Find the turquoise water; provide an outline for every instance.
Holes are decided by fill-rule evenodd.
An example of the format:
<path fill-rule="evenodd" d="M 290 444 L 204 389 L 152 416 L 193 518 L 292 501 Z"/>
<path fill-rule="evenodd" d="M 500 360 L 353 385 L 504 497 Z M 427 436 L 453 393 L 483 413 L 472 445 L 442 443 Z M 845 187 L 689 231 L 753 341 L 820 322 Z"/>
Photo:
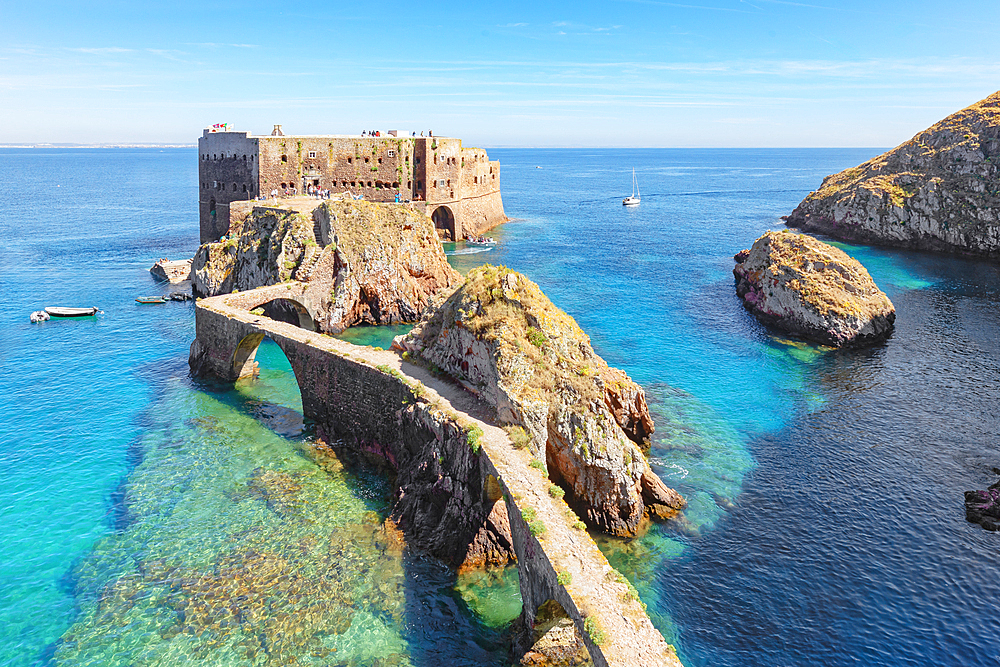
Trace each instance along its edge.
<path fill-rule="evenodd" d="M 1000 459 L 994 436 L 1000 429 L 1000 277 L 995 264 L 841 245 L 860 259 L 897 306 L 897 332 L 884 346 L 864 351 L 832 351 L 776 336 L 745 314 L 733 292 L 732 256 L 785 215 L 827 174 L 870 158 L 878 150 L 490 150 L 501 161 L 505 206 L 515 221 L 492 231 L 498 247 L 481 253 L 449 244 L 450 261 L 462 272 L 486 260 L 524 271 L 588 331 L 599 354 L 644 385 L 657 426 L 650 458 L 656 470 L 691 501 L 683 519 L 630 542 L 600 540 L 611 560 L 635 582 L 657 626 L 676 644 L 687 665 L 993 665 L 1000 643 L 982 621 L 996 612 L 995 537 L 964 521 L 961 491 L 992 484 Z M 345 467 L 311 438 L 287 361 L 273 344 L 261 346 L 261 380 L 232 388 L 192 383 L 185 364 L 193 331 L 192 304 L 137 307 L 134 297 L 170 290 L 153 282 L 146 269 L 158 258 L 189 256 L 197 242 L 195 150 L 24 150 L 0 149 L 2 219 L 0 349 L 0 454 L 6 482 L 0 494 L 0 665 L 167 665 L 191 658 L 202 664 L 408 664 L 505 665 L 509 620 L 518 610 L 513 571 L 459 577 L 435 561 L 405 551 L 381 525 L 392 491 L 382 477 Z M 99 305 L 106 313 L 95 318 L 30 325 L 27 313 L 47 305 Z M 385 348 L 403 329 L 349 331 L 353 341 Z M 638 210 L 621 207 L 634 165 L 644 195 Z"/>
<path fill-rule="evenodd" d="M 412 325 L 405 324 L 401 325 L 371 326 L 361 326 L 353 327 L 336 336 L 336 338 L 361 346 L 370 346 L 381 349 L 389 349 L 395 337 L 408 333 L 412 329 Z"/>
<path fill-rule="evenodd" d="M 520 597 L 510 571 L 459 578 L 440 563 L 406 551 L 382 526 L 392 491 L 384 476 L 346 469 L 329 450 L 318 447 L 301 417 L 301 403 L 289 364 L 277 347 L 266 340 L 259 352 L 260 380 L 231 388 L 195 383 L 188 377 L 186 357 L 193 334 L 193 305 L 173 302 L 157 307 L 135 305 L 134 297 L 172 290 L 153 281 L 147 270 L 158 258 L 188 256 L 197 243 L 196 155 L 187 150 L 162 151 L 0 151 L 0 163 L 10 178 L 0 187 L 6 243 L 0 250 L 0 284 L 7 307 L 0 315 L 5 344 L 0 355 L 0 395 L 4 396 L 0 455 L 5 475 L 0 518 L 6 529 L 0 545 L 0 665 L 174 665 L 187 659 L 213 665 L 284 664 L 412 665 L 439 659 L 457 665 L 501 664 L 509 651 L 508 624 Z M 105 312 L 95 318 L 28 324 L 27 314 L 45 305 L 99 305 Z M 370 331 L 363 344 L 385 344 L 385 331 Z"/>

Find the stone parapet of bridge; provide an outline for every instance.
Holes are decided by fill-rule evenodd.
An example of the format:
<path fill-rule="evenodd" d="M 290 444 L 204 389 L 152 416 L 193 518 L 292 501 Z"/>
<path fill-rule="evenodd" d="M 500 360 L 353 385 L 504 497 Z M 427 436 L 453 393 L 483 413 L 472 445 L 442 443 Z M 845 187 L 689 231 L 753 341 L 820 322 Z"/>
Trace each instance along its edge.
<path fill-rule="evenodd" d="M 549 493 L 550 481 L 530 465 L 530 453 L 515 448 L 506 432 L 493 421 L 490 409 L 469 393 L 404 360 L 394 352 L 359 346 L 250 312 L 273 298 L 296 301 L 300 287 L 290 284 L 198 300 L 196 307 L 196 338 L 191 347 L 191 372 L 230 381 L 253 374 L 256 349 L 265 336 L 273 340 L 288 357 L 301 392 L 304 416 L 315 423 L 320 436 L 341 441 L 344 446 L 379 458 L 396 470 L 397 490 L 392 517 L 407 536 L 407 544 L 455 564 L 476 565 L 476 545 L 487 526 L 500 527 L 492 537 L 494 552 L 510 547 L 516 555 L 527 632 L 518 641 L 521 654 L 538 638 L 530 633 L 541 610 L 552 611 L 554 601 L 597 667 L 681 667 L 676 653 L 652 624 L 643 607 L 608 561 L 565 502 Z M 469 438 L 479 428 L 482 436 Z"/>

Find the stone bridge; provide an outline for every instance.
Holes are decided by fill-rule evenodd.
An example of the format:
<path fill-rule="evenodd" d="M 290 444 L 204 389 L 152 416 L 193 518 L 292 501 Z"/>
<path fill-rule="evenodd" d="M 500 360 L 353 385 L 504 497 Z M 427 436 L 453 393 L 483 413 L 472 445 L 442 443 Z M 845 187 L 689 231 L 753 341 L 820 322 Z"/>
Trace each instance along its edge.
<path fill-rule="evenodd" d="M 191 372 L 231 381 L 253 374 L 256 349 L 265 336 L 271 338 L 287 355 L 300 389 L 305 417 L 315 422 L 321 437 L 342 442 L 344 447 L 381 458 L 395 470 L 397 491 L 392 517 L 407 536 L 407 544 L 455 564 L 480 565 L 506 549 L 515 552 L 527 630 L 518 638 L 517 655 L 523 654 L 550 626 L 552 616 L 562 620 L 543 639 L 567 647 L 584 644 L 595 666 L 681 667 L 673 649 L 653 626 L 641 605 L 563 500 L 549 495 L 549 480 L 530 465 L 530 453 L 514 448 L 506 432 L 493 421 L 490 409 L 461 388 L 432 376 L 425 368 L 403 361 L 397 353 L 356 346 L 315 332 L 248 312 L 277 297 L 298 303 L 296 285 L 279 285 L 246 292 L 198 300 L 196 308 L 196 338 L 191 347 Z M 468 434 L 477 427 L 483 432 L 477 441 Z"/>

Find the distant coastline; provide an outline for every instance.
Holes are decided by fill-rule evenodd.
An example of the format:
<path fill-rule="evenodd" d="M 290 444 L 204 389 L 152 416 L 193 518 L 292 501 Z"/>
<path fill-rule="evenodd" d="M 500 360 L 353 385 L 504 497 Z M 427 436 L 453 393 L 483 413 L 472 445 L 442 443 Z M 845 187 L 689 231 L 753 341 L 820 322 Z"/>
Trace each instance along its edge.
<path fill-rule="evenodd" d="M 192 143 L 186 143 L 182 144 L 174 143 L 0 143 L 0 148 L 117 148 L 196 148 L 198 144 Z"/>

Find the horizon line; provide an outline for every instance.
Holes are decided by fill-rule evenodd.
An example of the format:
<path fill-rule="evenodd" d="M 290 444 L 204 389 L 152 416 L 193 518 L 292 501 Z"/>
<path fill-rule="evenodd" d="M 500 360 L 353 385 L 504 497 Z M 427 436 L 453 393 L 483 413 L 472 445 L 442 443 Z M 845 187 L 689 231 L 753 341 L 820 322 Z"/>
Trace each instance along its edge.
<path fill-rule="evenodd" d="M 677 150 L 687 149 L 706 150 L 765 149 L 889 149 L 884 146 L 847 145 L 768 145 L 746 146 L 690 146 L 662 145 L 658 146 L 640 145 L 552 145 L 484 144 L 478 147 L 485 149 L 532 149 L 536 150 L 603 149 Z M 132 148 L 198 148 L 197 143 L 143 142 L 93 142 L 81 143 L 59 142 L 0 142 L 0 148 L 19 148 L 26 149 L 49 148 L 64 148 L 68 149 L 79 148 L 121 149 Z"/>

